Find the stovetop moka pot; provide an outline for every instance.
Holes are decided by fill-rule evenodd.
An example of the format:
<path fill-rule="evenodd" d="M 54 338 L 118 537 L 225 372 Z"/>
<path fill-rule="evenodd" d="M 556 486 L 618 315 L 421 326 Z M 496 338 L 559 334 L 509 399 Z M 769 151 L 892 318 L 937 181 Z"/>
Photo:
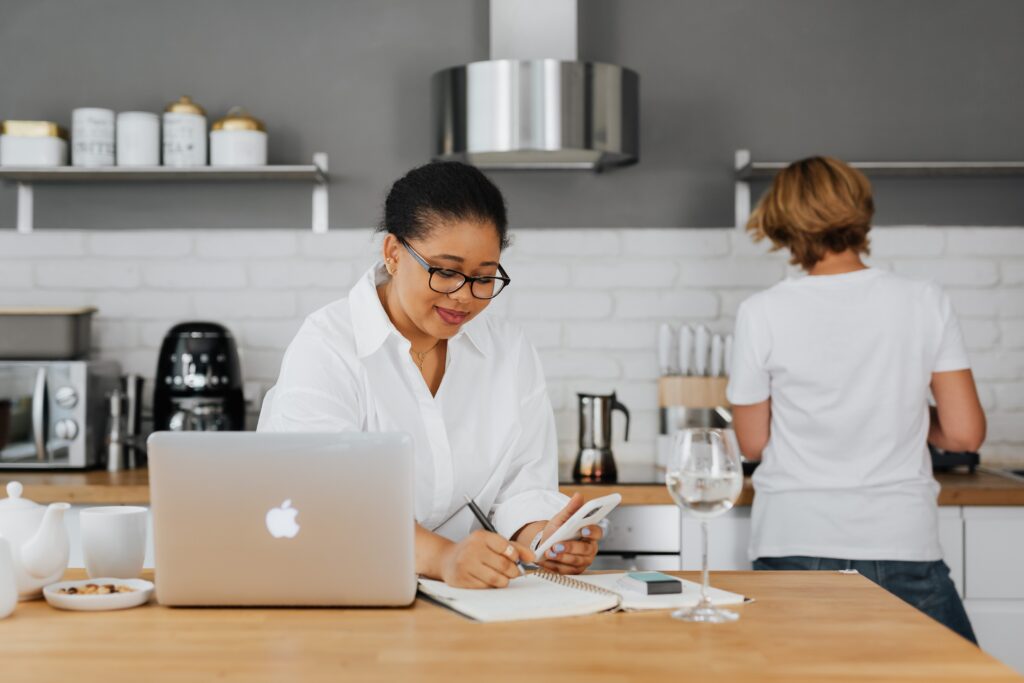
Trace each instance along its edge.
<path fill-rule="evenodd" d="M 617 398 L 614 392 L 608 395 L 578 393 L 579 425 L 579 452 L 573 470 L 573 479 L 577 482 L 615 482 L 617 478 L 617 470 L 611 448 L 612 434 L 612 411 L 617 410 L 623 412 L 626 418 L 625 439 L 628 440 L 630 412 Z"/>

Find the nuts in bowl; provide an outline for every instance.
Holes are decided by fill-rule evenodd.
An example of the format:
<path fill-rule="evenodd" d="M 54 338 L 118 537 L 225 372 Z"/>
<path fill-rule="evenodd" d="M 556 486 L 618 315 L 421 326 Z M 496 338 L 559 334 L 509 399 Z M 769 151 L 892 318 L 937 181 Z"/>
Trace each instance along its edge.
<path fill-rule="evenodd" d="M 44 597 L 51 606 L 60 609 L 80 611 L 95 611 L 124 609 L 146 604 L 153 594 L 154 586 L 152 582 L 140 579 L 96 578 L 92 579 L 60 582 L 46 586 L 43 590 Z"/>

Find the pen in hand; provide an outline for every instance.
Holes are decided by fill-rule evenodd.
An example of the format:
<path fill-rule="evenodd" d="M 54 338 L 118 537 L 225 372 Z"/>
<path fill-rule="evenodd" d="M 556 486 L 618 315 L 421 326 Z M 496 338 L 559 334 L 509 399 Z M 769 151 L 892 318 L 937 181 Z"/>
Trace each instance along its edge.
<path fill-rule="evenodd" d="M 481 510 L 475 503 L 473 499 L 468 496 L 464 496 L 468 507 L 485 530 L 497 534 L 496 530 Z M 521 560 L 517 560 L 516 563 L 519 569 L 520 576 L 525 575 L 525 570 Z"/>

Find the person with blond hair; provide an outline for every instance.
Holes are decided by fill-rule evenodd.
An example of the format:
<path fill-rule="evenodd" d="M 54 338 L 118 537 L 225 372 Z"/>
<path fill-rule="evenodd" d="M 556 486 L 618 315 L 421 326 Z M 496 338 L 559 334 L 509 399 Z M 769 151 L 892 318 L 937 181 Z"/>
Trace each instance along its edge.
<path fill-rule="evenodd" d="M 750 556 L 757 570 L 855 570 L 966 638 L 976 643 L 970 622 L 943 560 L 937 530 L 937 483 L 932 474 L 928 443 L 948 451 L 976 451 L 985 439 L 986 424 L 957 320 L 947 295 L 934 283 L 912 280 L 865 264 L 874 207 L 870 183 L 862 173 L 835 158 L 813 157 L 793 163 L 777 174 L 746 226 L 756 240 L 769 239 L 774 249 L 786 249 L 807 275 L 788 279 L 745 300 L 738 311 L 728 397 L 734 408 L 734 424 L 741 451 L 748 458 L 762 461 L 755 473 Z"/>

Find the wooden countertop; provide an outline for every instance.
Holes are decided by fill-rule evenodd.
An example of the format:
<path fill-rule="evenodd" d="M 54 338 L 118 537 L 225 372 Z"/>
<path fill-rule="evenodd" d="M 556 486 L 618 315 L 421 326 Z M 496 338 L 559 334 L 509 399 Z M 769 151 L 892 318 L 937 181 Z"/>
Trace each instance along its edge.
<path fill-rule="evenodd" d="M 111 474 L 104 471 L 71 472 L 6 471 L 0 472 L 0 484 L 16 479 L 24 484 L 24 497 L 42 503 L 64 501 L 76 504 L 147 504 L 149 500 L 148 470 L 132 470 Z M 974 473 L 942 473 L 935 475 L 941 486 L 939 505 L 994 506 L 1024 506 L 1024 483 L 986 472 Z M 569 495 L 579 490 L 588 499 L 615 492 L 623 495 L 623 504 L 673 504 L 664 484 L 561 484 L 560 489 Z M 753 498 L 753 488 L 748 477 L 737 505 L 750 505 Z"/>
<path fill-rule="evenodd" d="M 713 574 L 714 585 L 756 598 L 755 602 L 738 607 L 740 621 L 725 625 L 688 624 L 671 619 L 666 612 L 600 614 L 575 618 L 481 624 L 423 600 L 406 609 L 224 609 L 166 608 L 155 604 L 114 612 L 63 612 L 40 601 L 19 604 L 13 616 L 0 622 L 0 654 L 4 680 L 95 683 L 190 681 L 421 681 L 447 683 L 457 680 L 515 681 L 532 680 L 591 683 L 685 680 L 788 683 L 841 681 L 1022 682 L 1023 677 L 861 576 L 827 572 L 722 572 Z M 81 570 L 72 570 L 68 578 L 83 578 Z M 697 581 L 696 572 L 679 574 Z"/>

